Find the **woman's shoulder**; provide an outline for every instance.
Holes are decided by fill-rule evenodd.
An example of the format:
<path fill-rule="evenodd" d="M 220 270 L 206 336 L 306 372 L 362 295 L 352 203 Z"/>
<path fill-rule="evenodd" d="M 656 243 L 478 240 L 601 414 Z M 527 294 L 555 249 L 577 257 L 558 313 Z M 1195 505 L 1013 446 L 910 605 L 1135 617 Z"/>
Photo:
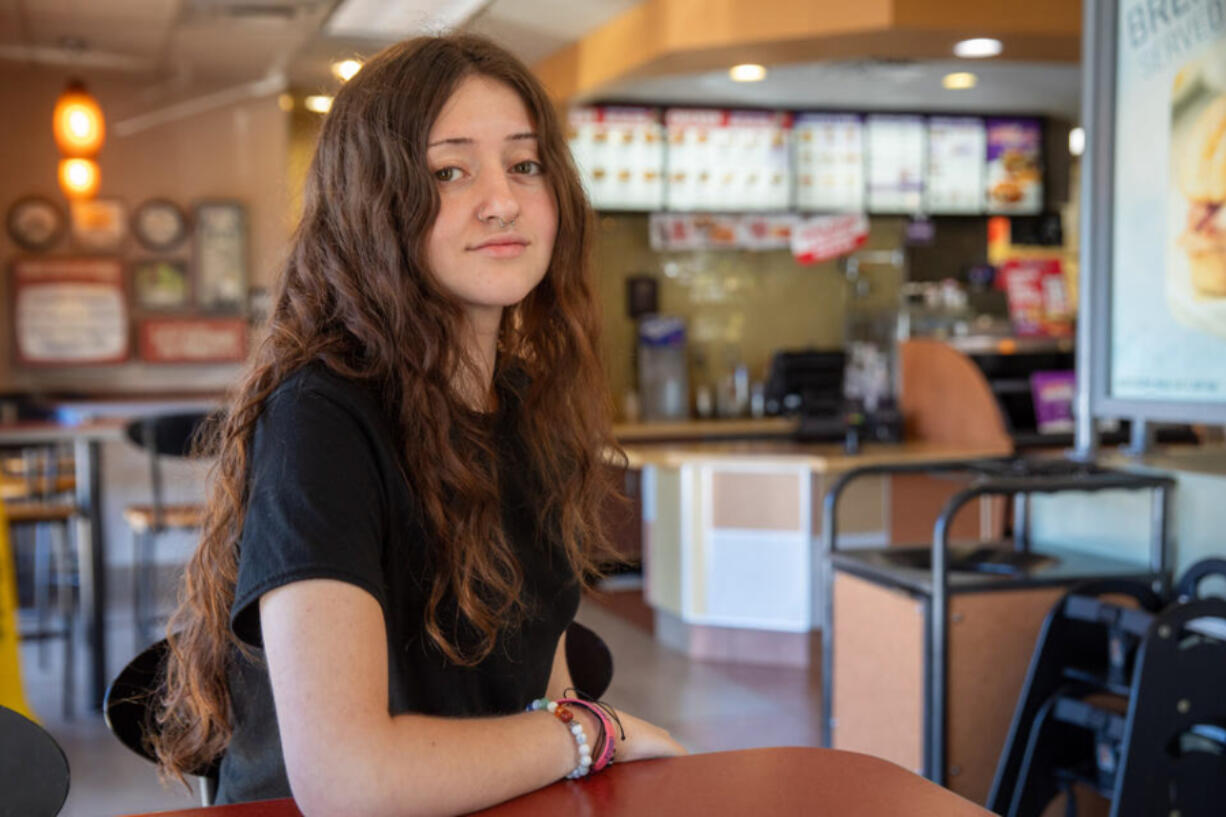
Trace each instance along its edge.
<path fill-rule="evenodd" d="M 386 422 L 373 386 L 366 382 L 346 377 L 318 361 L 312 361 L 289 374 L 272 392 L 265 402 L 263 415 L 266 422 L 281 423 L 285 422 L 296 423 L 308 421 L 312 417 L 339 419 L 346 416 L 351 425 L 382 428 Z"/>

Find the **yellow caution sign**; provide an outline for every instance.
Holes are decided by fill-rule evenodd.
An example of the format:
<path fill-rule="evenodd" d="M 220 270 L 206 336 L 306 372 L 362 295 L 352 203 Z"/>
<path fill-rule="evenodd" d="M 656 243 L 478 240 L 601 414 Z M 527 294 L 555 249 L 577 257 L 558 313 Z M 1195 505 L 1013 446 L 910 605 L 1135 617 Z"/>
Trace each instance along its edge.
<path fill-rule="evenodd" d="M 18 602 L 15 559 L 10 541 L 8 521 L 4 503 L 0 501 L 0 704 L 29 718 L 35 719 L 25 698 L 20 667 L 18 621 Z"/>

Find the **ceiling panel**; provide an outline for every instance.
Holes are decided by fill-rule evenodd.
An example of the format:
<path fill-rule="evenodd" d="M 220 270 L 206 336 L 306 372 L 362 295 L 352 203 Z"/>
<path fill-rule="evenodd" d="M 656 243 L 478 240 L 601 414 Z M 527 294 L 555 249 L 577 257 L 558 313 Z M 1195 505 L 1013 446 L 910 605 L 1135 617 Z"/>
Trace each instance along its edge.
<path fill-rule="evenodd" d="M 1075 121 L 1080 115 L 1080 68 L 1066 63 L 977 62 L 955 61 L 897 62 L 863 61 L 847 63 L 811 63 L 771 67 L 765 80 L 754 83 L 735 83 L 724 71 L 650 78 L 615 84 L 601 90 L 598 99 L 677 104 L 740 105 L 799 109 L 824 108 L 859 110 L 906 110 L 992 113 L 1021 112 L 1055 114 Z M 975 88 L 959 91 L 944 90 L 940 79 L 952 71 L 973 71 L 979 79 Z"/>
<path fill-rule="evenodd" d="M 504 24 L 522 30 L 530 30 L 566 44 L 582 37 L 614 17 L 638 4 L 640 0 L 525 0 L 495 0 L 473 21 L 476 29 L 493 36 L 498 36 L 497 25 Z"/>
<path fill-rule="evenodd" d="M 550 32 L 545 28 L 503 19 L 493 16 L 484 16 L 466 29 L 486 36 L 516 54 L 521 60 L 530 65 L 550 55 L 574 40 L 565 36 Z"/>

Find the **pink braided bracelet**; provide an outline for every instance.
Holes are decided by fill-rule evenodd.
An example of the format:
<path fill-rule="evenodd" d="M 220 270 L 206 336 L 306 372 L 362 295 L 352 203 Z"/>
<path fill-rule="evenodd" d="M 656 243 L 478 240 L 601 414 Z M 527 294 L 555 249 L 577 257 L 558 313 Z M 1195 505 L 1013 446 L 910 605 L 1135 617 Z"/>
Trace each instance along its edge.
<path fill-rule="evenodd" d="M 584 708 L 595 715 L 601 723 L 604 731 L 605 739 L 599 758 L 593 758 L 592 772 L 599 772 L 611 764 L 614 760 L 615 748 L 615 734 L 613 725 L 607 713 L 599 706 L 587 701 L 576 698 L 558 699 L 558 704 L 565 704 Z"/>

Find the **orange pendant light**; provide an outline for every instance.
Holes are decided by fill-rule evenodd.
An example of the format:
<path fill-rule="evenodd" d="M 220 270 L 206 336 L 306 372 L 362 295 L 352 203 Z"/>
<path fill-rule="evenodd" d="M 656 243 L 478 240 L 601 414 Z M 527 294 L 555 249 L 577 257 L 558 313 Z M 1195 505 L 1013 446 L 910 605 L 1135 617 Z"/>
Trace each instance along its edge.
<path fill-rule="evenodd" d="M 100 169 L 95 159 L 105 140 L 105 121 L 99 104 L 79 80 L 72 80 L 58 99 L 53 112 L 53 134 L 61 156 L 58 169 L 58 179 L 61 190 L 70 199 L 88 199 L 96 195 L 100 184 Z"/>
<path fill-rule="evenodd" d="M 68 158 L 59 160 L 58 177 L 61 190 L 68 199 L 85 199 L 92 198 L 97 193 L 100 183 L 100 171 L 97 162 L 92 159 L 80 158 Z"/>
<path fill-rule="evenodd" d="M 53 132 L 61 155 L 67 158 L 93 158 L 100 150 L 105 140 L 105 122 L 100 106 L 94 97 L 88 93 L 82 82 L 75 80 L 70 82 L 57 101 L 53 115 Z"/>

